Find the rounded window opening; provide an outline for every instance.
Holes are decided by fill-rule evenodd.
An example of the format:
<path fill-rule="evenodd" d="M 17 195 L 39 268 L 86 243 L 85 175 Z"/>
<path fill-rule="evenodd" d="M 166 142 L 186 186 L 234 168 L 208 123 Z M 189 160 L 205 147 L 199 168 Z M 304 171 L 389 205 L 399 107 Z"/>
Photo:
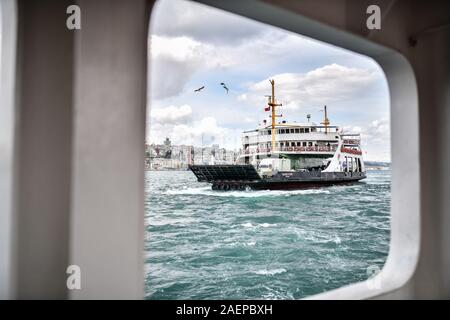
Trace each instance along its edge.
<path fill-rule="evenodd" d="M 149 38 L 150 79 L 146 142 L 146 281 L 145 294 L 147 299 L 299 299 L 368 279 L 383 268 L 389 250 L 390 232 L 390 150 L 389 97 L 387 81 L 380 67 L 370 58 L 271 26 L 199 4 L 181 0 L 159 1 L 153 10 Z"/>

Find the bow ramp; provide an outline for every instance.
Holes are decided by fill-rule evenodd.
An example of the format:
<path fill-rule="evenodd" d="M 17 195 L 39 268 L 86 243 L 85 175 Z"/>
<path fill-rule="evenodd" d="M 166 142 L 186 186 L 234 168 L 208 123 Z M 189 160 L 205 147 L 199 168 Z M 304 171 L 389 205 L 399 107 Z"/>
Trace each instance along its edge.
<path fill-rule="evenodd" d="M 195 175 L 199 182 L 205 182 L 228 181 L 257 181 L 261 180 L 261 178 L 255 169 L 253 165 L 247 164 L 249 165 L 190 165 L 189 168 Z"/>

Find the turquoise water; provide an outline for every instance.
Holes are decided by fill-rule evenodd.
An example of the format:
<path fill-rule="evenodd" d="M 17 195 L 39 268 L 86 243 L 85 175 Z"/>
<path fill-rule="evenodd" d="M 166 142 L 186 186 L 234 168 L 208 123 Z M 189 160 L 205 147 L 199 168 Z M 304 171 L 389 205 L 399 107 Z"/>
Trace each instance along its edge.
<path fill-rule="evenodd" d="M 390 171 L 369 171 L 367 179 L 362 182 L 351 185 L 291 191 L 212 191 L 209 184 L 198 182 L 190 171 L 176 172 L 148 171 L 146 175 L 146 242 L 145 246 L 146 276 L 146 299 L 298 299 L 368 278 L 367 268 L 375 265 L 381 268 L 386 260 L 389 245 L 390 189 Z"/>

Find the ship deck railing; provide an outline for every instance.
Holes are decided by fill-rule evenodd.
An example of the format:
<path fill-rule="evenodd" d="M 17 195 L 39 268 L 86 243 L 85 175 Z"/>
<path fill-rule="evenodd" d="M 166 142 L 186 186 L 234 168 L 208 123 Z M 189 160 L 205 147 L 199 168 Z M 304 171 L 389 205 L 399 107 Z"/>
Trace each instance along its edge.
<path fill-rule="evenodd" d="M 334 152 L 338 149 L 337 148 L 336 146 L 312 146 L 302 147 L 296 146 L 294 147 L 282 147 L 273 149 L 274 152 Z M 272 148 L 257 148 L 256 151 L 250 152 L 252 151 L 246 150 L 242 153 L 246 154 L 263 153 L 268 153 L 272 152 Z"/>

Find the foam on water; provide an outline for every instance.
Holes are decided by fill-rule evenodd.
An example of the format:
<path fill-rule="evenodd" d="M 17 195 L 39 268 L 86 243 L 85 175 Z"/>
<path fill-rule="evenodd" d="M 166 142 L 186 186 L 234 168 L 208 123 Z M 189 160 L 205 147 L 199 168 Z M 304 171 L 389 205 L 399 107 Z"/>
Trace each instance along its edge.
<path fill-rule="evenodd" d="M 253 228 L 260 227 L 265 228 L 277 226 L 277 224 L 263 223 L 259 223 L 261 224 L 254 225 L 250 222 L 247 222 L 240 225 L 244 227 L 245 228 Z"/>
<path fill-rule="evenodd" d="M 210 186 L 206 187 L 185 188 L 181 189 L 170 189 L 163 192 L 164 194 L 169 195 L 200 195 L 204 196 L 225 197 L 246 198 L 269 197 L 275 197 L 284 196 L 286 197 L 298 195 L 326 194 L 330 194 L 330 190 L 320 189 L 291 190 L 260 190 L 238 191 L 222 191 L 212 190 Z"/>
<path fill-rule="evenodd" d="M 264 228 L 267 228 L 272 226 L 276 226 L 278 224 L 263 223 L 258 225 L 262 227 Z"/>
<path fill-rule="evenodd" d="M 262 275 L 272 276 L 278 274 L 284 273 L 288 271 L 287 270 L 283 268 L 278 268 L 276 269 L 265 269 L 254 271 L 255 274 Z"/>
<path fill-rule="evenodd" d="M 240 224 L 244 227 L 247 228 L 253 228 L 254 226 L 252 223 L 249 222 L 247 223 Z"/>

